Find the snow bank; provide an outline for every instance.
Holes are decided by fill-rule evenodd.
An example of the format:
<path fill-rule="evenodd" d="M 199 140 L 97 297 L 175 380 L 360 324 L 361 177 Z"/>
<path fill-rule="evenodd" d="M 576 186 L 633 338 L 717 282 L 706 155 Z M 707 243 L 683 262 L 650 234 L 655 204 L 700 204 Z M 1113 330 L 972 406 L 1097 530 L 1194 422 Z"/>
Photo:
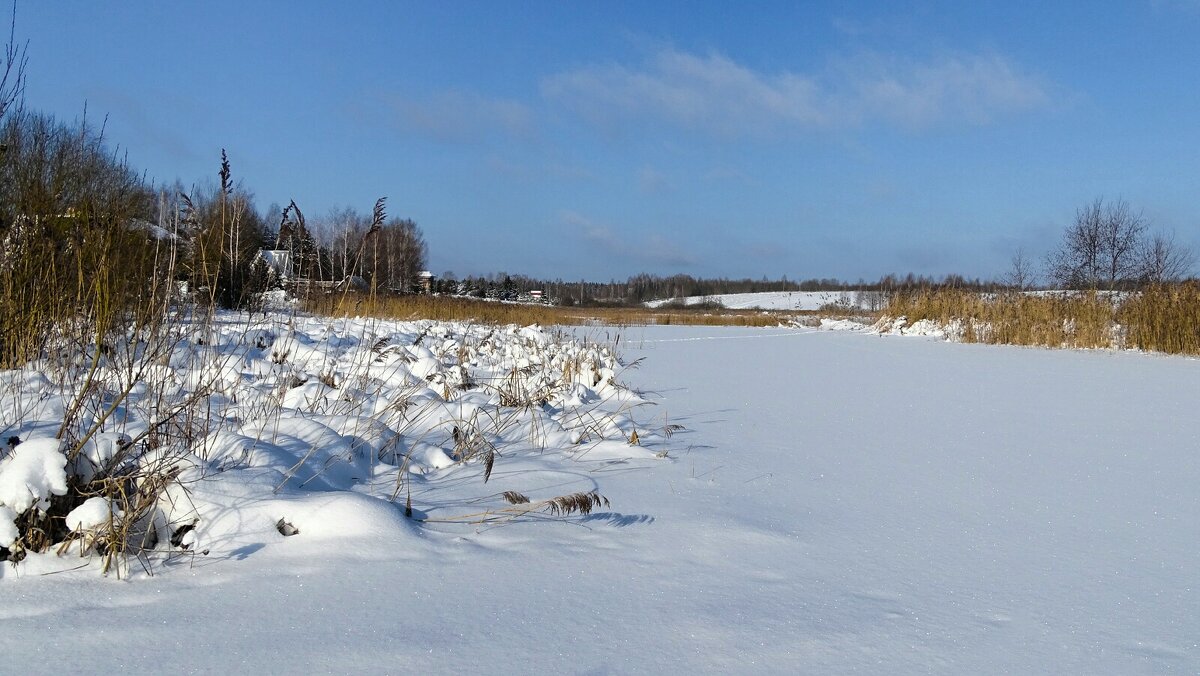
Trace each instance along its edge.
<path fill-rule="evenodd" d="M 19 536 L 15 521 L 18 517 L 34 507 L 42 511 L 48 509 L 51 496 L 61 496 L 67 494 L 66 458 L 60 451 L 60 442 L 56 439 L 35 439 L 18 444 L 4 461 L 0 462 L 0 547 L 10 547 Z"/>
<path fill-rule="evenodd" d="M 835 319 L 822 317 L 819 322 L 818 329 L 828 331 L 861 331 L 869 329 L 863 322 L 849 319 Z"/>
<path fill-rule="evenodd" d="M 458 322 L 397 322 L 306 317 L 253 321 L 245 314 L 221 313 L 210 326 L 183 325 L 172 349 L 136 371 L 106 362 L 93 386 L 82 390 L 85 372 L 71 361 L 44 372 L 35 367 L 0 373 L 0 429 L 6 437 L 59 427 L 75 396 L 86 398 L 80 418 L 67 424 L 67 438 L 87 438 L 69 465 L 56 439 L 34 439 L 18 445 L 0 465 L 0 548 L 15 542 L 17 518 L 31 508 L 48 509 L 51 497 L 67 494 L 69 476 L 80 490 L 58 505 L 68 530 L 83 534 L 116 518 L 119 531 L 132 533 L 134 552 L 162 561 L 186 547 L 219 556 L 247 547 L 265 547 L 300 538 L 309 548 L 324 540 L 413 537 L 406 511 L 423 520 L 504 508 L 503 490 L 529 491 L 523 480 L 557 472 L 580 459 L 654 458 L 654 451 L 627 443 L 636 428 L 631 411 L 644 402 L 617 382 L 621 364 L 609 346 L 553 334 L 537 326 L 488 327 Z M 110 495 L 112 484 L 88 484 L 99 476 L 125 478 L 121 495 Z M 121 399 L 130 371 L 145 375 Z M 652 444 L 654 433 L 641 429 L 641 437 Z M 39 555 L 29 551 L 25 566 Z M 589 483 L 571 490 L 593 490 Z"/>
<path fill-rule="evenodd" d="M 4 505 L 0 505 L 0 547 L 10 547 L 20 535 L 19 531 L 15 525 L 15 521 L 19 515 L 12 509 Z"/>
<path fill-rule="evenodd" d="M 10 456 L 0 464 L 0 502 L 20 514 L 35 506 L 44 511 L 49 505 L 49 497 L 65 495 L 67 490 L 65 465 L 67 460 L 60 450 L 60 441 L 56 439 L 35 439 L 17 445 Z"/>
<path fill-rule="evenodd" d="M 720 294 L 705 296 L 692 296 L 681 299 L 688 305 L 698 305 L 715 301 L 728 309 L 794 310 L 801 311 L 814 311 L 828 305 L 839 305 L 847 308 L 866 307 L 866 301 L 853 292 L 826 291 L 822 292 L 797 292 L 772 292 L 725 294 Z M 646 303 L 647 307 L 655 308 L 678 301 L 680 299 L 658 299 Z"/>
<path fill-rule="evenodd" d="M 114 506 L 109 499 L 100 496 L 87 499 L 84 503 L 72 510 L 67 516 L 65 521 L 67 528 L 73 532 L 85 532 L 107 524 L 114 515 Z"/>
<path fill-rule="evenodd" d="M 236 435 L 241 420 L 197 452 L 224 459 L 193 487 L 201 517 L 191 549 L 153 560 L 156 579 L 116 585 L 87 572 L 44 575 L 46 560 L 0 566 L 0 612 L 7 673 L 240 673 L 380 672 L 434 674 L 588 673 L 877 674 L 1200 674 L 1200 554 L 1195 535 L 1200 513 L 1200 417 L 1194 414 L 1200 359 L 958 345 L 932 340 L 882 340 L 867 334 L 790 328 L 636 327 L 623 333 L 628 358 L 645 358 L 637 370 L 618 375 L 646 393 L 656 428 L 685 424 L 669 441 L 639 425 L 643 448 L 617 440 L 538 450 L 531 444 L 506 445 L 485 487 L 480 462 L 460 448 L 447 467 L 413 474 L 392 503 L 400 463 L 416 447 L 455 453 L 452 428 L 498 415 L 515 423 L 489 439 L 526 435 L 519 425 L 553 419 L 578 432 L 575 416 L 599 424 L 610 403 L 581 382 L 554 391 L 538 417 L 496 406 L 493 381 L 407 407 L 403 430 L 395 413 L 407 387 L 382 375 L 426 326 L 402 324 L 387 348 L 339 346 L 339 355 L 370 354 L 371 374 L 387 382 L 369 416 L 397 431 L 398 448 L 349 413 L 312 418 L 386 460 L 351 491 L 276 488 L 284 460 L 250 458 L 269 440 Z M 539 498 L 600 487 L 613 506 L 571 523 L 451 522 L 453 517 L 495 509 L 504 490 Z M 459 333 L 471 378 L 508 376 L 485 367 L 509 337 Z M 256 380 L 246 380 L 229 412 L 256 421 L 269 416 L 245 398 Z M 581 339 L 559 354 L 586 355 L 593 347 Z M 417 520 L 402 516 L 409 488 Z M 640 455 L 669 449 L 676 462 Z M 425 420 L 436 413 L 454 424 L 448 429 Z M 458 351 L 443 353 L 424 340 L 449 367 Z M 81 563 L 75 556 L 50 561 L 66 568 Z M 280 388 L 284 372 L 261 383 Z"/>

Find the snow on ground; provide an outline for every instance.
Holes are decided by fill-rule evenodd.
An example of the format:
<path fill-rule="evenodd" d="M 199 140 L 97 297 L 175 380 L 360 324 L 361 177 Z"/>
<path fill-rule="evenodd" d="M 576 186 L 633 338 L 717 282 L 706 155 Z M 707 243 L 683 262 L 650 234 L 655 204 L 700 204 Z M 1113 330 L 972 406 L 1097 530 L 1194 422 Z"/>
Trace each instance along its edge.
<path fill-rule="evenodd" d="M 8 568 L 0 585 L 6 669 L 19 673 L 98 671 L 456 673 L 1195 673 L 1200 670 L 1200 552 L 1194 544 L 1200 516 L 1200 421 L 1193 412 L 1200 361 L 1104 351 L 1077 352 L 971 345 L 839 331 L 674 327 L 627 328 L 619 340 L 625 361 L 645 360 L 620 376 L 652 404 L 628 410 L 646 439 L 641 448 L 599 444 L 593 453 L 515 452 L 499 461 L 486 489 L 474 464 L 435 470 L 415 504 L 446 514 L 464 511 L 463 499 L 516 486 L 539 497 L 596 485 L 612 503 L 586 518 L 484 525 L 410 522 L 367 489 L 304 500 L 300 490 L 281 498 L 297 519 L 326 512 L 318 527 L 285 539 L 268 527 L 229 526 L 237 541 L 208 540 L 208 556 L 178 555 L 159 565 L 155 577 L 100 578 L 93 569 L 45 576 Z"/>
<path fill-rule="evenodd" d="M 857 295 L 853 292 L 798 292 L 765 292 L 755 293 L 721 294 L 706 296 L 693 296 L 682 299 L 689 305 L 695 305 L 715 301 L 728 309 L 797 310 L 815 311 L 827 305 L 839 304 L 848 307 L 854 307 Z M 678 299 L 661 299 L 647 302 L 647 306 L 654 308 L 673 302 Z"/>
<path fill-rule="evenodd" d="M 482 517 L 529 516 L 562 507 L 539 501 L 596 490 L 595 482 L 569 479 L 557 467 L 575 462 L 654 457 L 627 441 L 634 430 L 628 411 L 643 402 L 615 382 L 620 365 L 608 347 L 554 336 L 535 327 L 498 329 L 454 323 L 329 320 L 301 317 L 274 324 L 225 313 L 210 327 L 194 327 L 165 343 L 159 356 L 123 363 L 124 348 L 116 345 L 103 357 L 94 386 L 84 386 L 87 360 L 75 366 L 48 361 L 0 375 L 0 435 L 13 447 L 0 455 L 0 546 L 14 550 L 19 515 L 50 509 L 52 497 L 68 494 L 67 484 L 126 474 L 139 486 L 167 485 L 151 506 L 125 517 L 138 542 L 152 541 L 142 567 L 152 569 L 186 535 L 194 547 L 224 551 L 260 545 L 284 524 L 311 537 L 407 533 L 394 501 L 413 502 L 419 518 L 445 520 L 459 510 Z M 87 532 L 123 506 L 92 502 L 72 510 L 65 520 L 88 554 Z M 17 572 L 44 572 L 79 563 L 32 551 Z M 52 437 L 78 393 L 85 392 L 82 420 L 67 426 L 67 444 Z M 557 475 L 559 493 L 526 492 L 519 477 Z M 530 499 L 520 507 L 501 495 L 512 490 Z M 82 494 L 98 497 L 106 484 L 93 483 Z M 134 340 L 127 345 L 143 352 L 159 349 Z M 354 519 L 363 509 L 379 518 Z M 129 388 L 129 374 L 138 372 L 137 384 Z"/>
<path fill-rule="evenodd" d="M 884 316 L 866 330 L 881 335 L 918 337 L 923 336 L 938 338 L 954 342 L 961 341 L 965 330 L 963 320 L 956 320 L 943 324 L 930 319 L 922 319 L 910 324 L 905 316 L 895 318 Z"/>
<path fill-rule="evenodd" d="M 858 308 L 874 311 L 885 305 L 883 294 L 876 291 L 859 292 L 855 291 L 824 291 L 820 292 L 772 292 L 721 294 L 687 297 L 682 299 L 687 305 L 696 305 L 718 301 L 724 308 L 743 310 L 747 309 L 813 311 L 832 305 L 848 308 Z M 1030 296 L 1073 296 L 1082 292 L 1055 290 L 1025 291 Z M 1099 295 L 1109 297 L 1119 302 L 1130 294 L 1123 292 L 1099 291 Z M 653 308 L 676 302 L 680 299 L 659 299 L 647 302 L 646 306 Z M 983 294 L 986 298 L 992 294 Z"/>

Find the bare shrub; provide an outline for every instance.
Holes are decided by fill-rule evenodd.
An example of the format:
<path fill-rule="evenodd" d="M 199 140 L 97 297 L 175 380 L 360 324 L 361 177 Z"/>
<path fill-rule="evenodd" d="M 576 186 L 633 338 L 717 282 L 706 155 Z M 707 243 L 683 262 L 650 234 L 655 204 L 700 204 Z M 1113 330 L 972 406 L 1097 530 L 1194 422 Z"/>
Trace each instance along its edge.
<path fill-rule="evenodd" d="M 43 353 L 54 336 L 101 346 L 103 336 L 125 323 L 124 313 L 155 306 L 167 291 L 166 284 L 152 284 L 151 278 L 163 279 L 170 245 L 146 227 L 154 198 L 135 171 L 107 151 L 102 138 L 86 121 L 67 126 L 48 116 L 22 113 L 8 117 L 2 131 L 5 150 L 0 168 L 0 302 L 0 323 L 8 329 L 0 334 L 0 367 L 22 363 Z"/>
<path fill-rule="evenodd" d="M 1176 242 L 1173 235 L 1150 234 L 1147 221 L 1141 213 L 1135 211 L 1123 200 L 1108 202 L 1098 198 L 1078 211 L 1074 222 L 1064 231 L 1061 243 L 1047 258 L 1047 276 L 1055 284 L 1072 289 L 1105 289 L 1132 288 L 1138 285 L 1177 281 L 1189 274 L 1195 260 L 1189 250 Z"/>
<path fill-rule="evenodd" d="M 1159 233 L 1143 242 L 1138 252 L 1139 262 L 1139 278 L 1143 283 L 1154 284 L 1177 282 L 1188 276 L 1194 268 L 1195 257 L 1189 249 L 1176 242 L 1174 234 L 1163 234 Z"/>
<path fill-rule="evenodd" d="M 1023 248 L 1019 247 L 1010 260 L 1010 268 L 1001 278 L 1001 283 L 1013 291 L 1021 292 L 1033 288 L 1036 283 L 1037 279 L 1033 261 L 1027 256 Z"/>

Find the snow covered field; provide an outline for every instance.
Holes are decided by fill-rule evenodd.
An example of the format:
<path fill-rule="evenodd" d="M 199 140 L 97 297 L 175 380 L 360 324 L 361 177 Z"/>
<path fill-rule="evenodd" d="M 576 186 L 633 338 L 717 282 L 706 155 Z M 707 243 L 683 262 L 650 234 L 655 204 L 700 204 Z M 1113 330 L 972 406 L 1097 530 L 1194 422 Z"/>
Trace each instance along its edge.
<path fill-rule="evenodd" d="M 855 303 L 855 292 L 826 291 L 822 292 L 798 292 L 771 292 L 728 294 L 720 294 L 708 296 L 694 296 L 685 298 L 686 305 L 694 305 L 715 301 L 728 309 L 797 310 L 813 311 L 829 304 L 840 304 L 851 306 Z M 649 301 L 645 304 L 650 307 L 659 307 L 673 301 L 673 299 Z"/>
<path fill-rule="evenodd" d="M 573 390 L 545 415 L 571 434 L 563 413 L 576 403 L 606 412 L 608 441 L 545 451 L 515 441 L 484 486 L 479 462 L 428 467 L 413 490 L 418 515 L 447 516 L 497 507 L 496 492 L 517 489 L 537 498 L 596 488 L 612 502 L 583 518 L 474 524 L 405 521 L 399 507 L 377 500 L 397 478 L 387 463 L 374 466 L 370 480 L 345 476 L 347 492 L 296 487 L 224 514 L 217 488 L 208 489 L 214 527 L 197 537 L 208 556 L 182 554 L 128 581 L 99 577 L 95 569 L 46 575 L 6 567 L 0 585 L 1 644 L 11 673 L 141 672 L 378 673 L 1195 673 L 1200 670 L 1200 548 L 1200 420 L 1194 411 L 1200 361 L 1125 353 L 1057 351 L 941 343 L 930 339 L 799 329 L 648 327 L 623 330 L 619 349 L 626 363 L 645 358 L 636 369 L 613 371 L 651 406 L 619 391 Z M 301 534 L 280 536 L 268 518 L 291 503 Z M 233 471 L 276 477 L 278 461 L 266 453 Z M 642 447 L 617 442 L 637 420 Z M 269 449 L 281 455 L 300 449 L 281 437 Z M 347 364 L 368 341 L 346 341 Z M 433 356 L 445 373 L 454 349 Z"/>

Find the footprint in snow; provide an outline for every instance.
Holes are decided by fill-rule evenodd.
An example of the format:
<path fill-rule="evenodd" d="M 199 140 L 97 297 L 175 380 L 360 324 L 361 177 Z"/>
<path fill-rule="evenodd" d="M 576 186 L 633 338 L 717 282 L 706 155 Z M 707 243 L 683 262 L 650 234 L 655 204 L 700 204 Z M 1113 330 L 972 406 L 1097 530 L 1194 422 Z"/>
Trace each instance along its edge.
<path fill-rule="evenodd" d="M 886 592 L 851 592 L 850 596 L 860 600 L 869 602 L 874 607 L 887 619 L 900 619 L 910 616 L 910 611 L 901 604 L 902 595 Z"/>
<path fill-rule="evenodd" d="M 1001 627 L 1006 626 L 1012 622 L 1012 618 L 1010 616 L 1000 613 L 990 613 L 977 616 L 977 620 L 983 624 L 995 627 Z"/>
<path fill-rule="evenodd" d="M 1132 645 L 1126 646 L 1126 650 L 1136 656 L 1141 656 L 1159 659 L 1176 660 L 1181 660 L 1185 659 L 1189 656 L 1183 651 L 1168 645 L 1152 641 L 1137 641 Z"/>

